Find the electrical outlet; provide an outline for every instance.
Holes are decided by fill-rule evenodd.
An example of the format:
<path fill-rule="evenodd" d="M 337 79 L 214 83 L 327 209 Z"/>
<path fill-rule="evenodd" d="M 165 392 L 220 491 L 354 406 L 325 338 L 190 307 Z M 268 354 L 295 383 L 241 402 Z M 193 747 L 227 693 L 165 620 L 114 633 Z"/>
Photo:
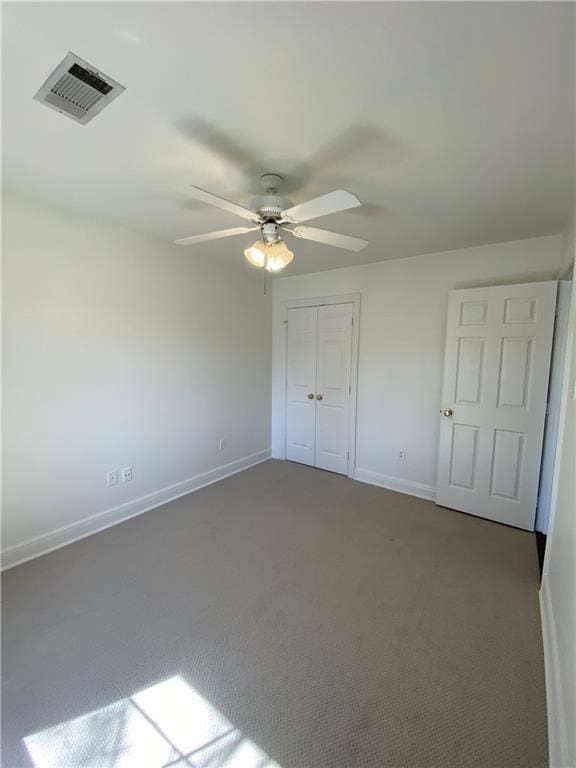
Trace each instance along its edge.
<path fill-rule="evenodd" d="M 107 473 L 107 485 L 110 487 L 116 485 L 118 482 L 118 471 L 116 470 L 112 470 Z"/>
<path fill-rule="evenodd" d="M 398 452 L 398 460 L 403 461 L 405 461 L 407 457 L 407 451 L 404 449 L 403 449 Z"/>
<path fill-rule="evenodd" d="M 219 441 L 218 446 L 218 450 L 222 451 L 223 450 L 227 447 L 227 442 L 226 438 L 221 438 Z"/>
<path fill-rule="evenodd" d="M 131 481 L 132 481 L 133 477 L 132 472 L 132 467 L 126 467 L 121 470 L 122 480 L 125 483 Z"/>

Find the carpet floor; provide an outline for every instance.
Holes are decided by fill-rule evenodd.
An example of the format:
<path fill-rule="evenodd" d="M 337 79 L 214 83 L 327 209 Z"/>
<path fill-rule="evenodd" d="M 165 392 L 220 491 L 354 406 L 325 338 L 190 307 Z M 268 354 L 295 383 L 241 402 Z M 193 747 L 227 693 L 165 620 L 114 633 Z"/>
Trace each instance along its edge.
<path fill-rule="evenodd" d="M 438 507 L 429 502 L 288 462 L 270 461 L 6 572 L 3 577 L 3 766 L 50 768 L 160 768 L 165 765 L 222 768 L 540 768 L 547 765 L 545 693 L 538 602 L 538 564 L 534 535 Z"/>

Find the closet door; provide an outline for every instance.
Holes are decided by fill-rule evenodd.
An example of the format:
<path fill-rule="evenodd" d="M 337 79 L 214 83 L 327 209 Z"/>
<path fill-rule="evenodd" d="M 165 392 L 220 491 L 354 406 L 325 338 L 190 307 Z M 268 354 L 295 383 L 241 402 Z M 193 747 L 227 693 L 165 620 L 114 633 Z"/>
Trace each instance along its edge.
<path fill-rule="evenodd" d="M 293 308 L 288 310 L 287 353 L 286 397 L 286 459 L 314 466 L 315 462 L 316 396 L 317 321 L 318 315 L 318 307 Z"/>
<path fill-rule="evenodd" d="M 322 305 L 318 309 L 317 332 L 316 399 L 316 432 L 315 467 L 346 475 L 348 473 L 351 363 L 352 324 L 353 304 Z"/>

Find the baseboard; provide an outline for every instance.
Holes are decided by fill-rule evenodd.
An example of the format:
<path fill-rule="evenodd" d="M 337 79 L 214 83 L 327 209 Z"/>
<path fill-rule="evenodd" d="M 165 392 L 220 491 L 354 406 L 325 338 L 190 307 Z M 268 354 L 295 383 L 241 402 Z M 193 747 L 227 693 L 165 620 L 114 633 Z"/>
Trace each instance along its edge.
<path fill-rule="evenodd" d="M 270 450 L 265 450 L 247 456 L 204 473 L 101 512 L 77 522 L 54 530 L 46 534 L 26 540 L 2 551 L 2 570 L 8 569 L 42 555 L 65 546 L 85 537 L 155 508 L 175 499 L 256 465 L 270 458 Z"/>
<path fill-rule="evenodd" d="M 567 728 L 568 724 L 565 710 L 562 686 L 562 678 L 553 608 L 545 575 L 539 594 L 543 641 L 548 723 L 549 758 L 549 768 L 572 768 L 569 763 L 568 735 Z"/>
<path fill-rule="evenodd" d="M 391 490 L 433 501 L 435 501 L 436 493 L 435 487 L 395 477 L 385 475 L 368 470 L 356 468 L 353 476 L 355 480 L 385 488 Z"/>

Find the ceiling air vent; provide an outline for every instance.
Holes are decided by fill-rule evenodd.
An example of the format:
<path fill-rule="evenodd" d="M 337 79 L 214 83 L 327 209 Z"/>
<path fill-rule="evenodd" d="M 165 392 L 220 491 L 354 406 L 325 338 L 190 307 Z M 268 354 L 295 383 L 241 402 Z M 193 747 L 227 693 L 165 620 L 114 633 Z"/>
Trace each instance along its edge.
<path fill-rule="evenodd" d="M 122 85 L 70 52 L 48 78 L 33 98 L 83 124 L 87 123 L 125 89 Z"/>

